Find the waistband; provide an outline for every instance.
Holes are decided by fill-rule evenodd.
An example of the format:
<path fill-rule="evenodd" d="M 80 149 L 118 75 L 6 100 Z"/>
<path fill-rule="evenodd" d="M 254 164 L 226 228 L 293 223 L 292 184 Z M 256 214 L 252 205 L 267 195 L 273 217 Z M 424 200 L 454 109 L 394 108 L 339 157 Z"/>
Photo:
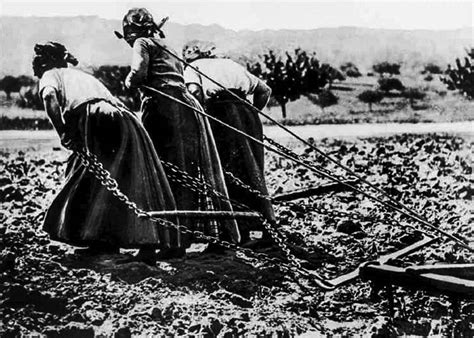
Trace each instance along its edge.
<path fill-rule="evenodd" d="M 208 95 L 209 100 L 234 100 L 238 101 L 238 100 L 235 96 L 230 93 L 232 93 L 236 95 L 240 98 L 245 100 L 247 96 L 245 92 L 243 90 L 239 89 L 231 88 L 226 89 L 228 90 L 222 90 L 224 89 L 215 92 Z"/>
<path fill-rule="evenodd" d="M 88 104 L 92 104 L 100 102 L 104 102 L 108 103 L 113 106 L 121 109 L 125 109 L 125 106 L 123 106 L 107 98 L 99 97 L 92 97 L 84 100 L 71 110 L 72 111 L 78 110 L 82 108 L 86 105 Z"/>

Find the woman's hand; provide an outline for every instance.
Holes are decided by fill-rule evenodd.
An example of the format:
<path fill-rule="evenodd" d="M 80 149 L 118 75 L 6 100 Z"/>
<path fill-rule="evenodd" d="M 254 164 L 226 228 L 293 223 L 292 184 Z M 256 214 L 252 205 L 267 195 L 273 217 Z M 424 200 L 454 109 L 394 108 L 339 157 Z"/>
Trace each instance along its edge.
<path fill-rule="evenodd" d="M 271 93 L 271 88 L 267 85 L 261 80 L 259 79 L 258 83 L 254 92 L 253 99 L 253 104 L 257 109 L 261 110 L 265 107 L 269 100 Z"/>
<path fill-rule="evenodd" d="M 82 145 L 82 140 L 75 135 L 77 135 L 76 133 L 64 131 L 60 135 L 60 139 L 61 143 L 66 149 L 70 150 L 74 150 L 80 148 Z"/>
<path fill-rule="evenodd" d="M 66 148 L 71 150 L 80 146 L 81 146 L 81 140 L 77 137 L 77 132 L 66 126 L 65 122 L 64 122 L 62 117 L 61 110 L 57 96 L 56 90 L 51 87 L 45 87 L 41 93 L 45 109 L 50 119 L 60 138 L 61 144 Z"/>

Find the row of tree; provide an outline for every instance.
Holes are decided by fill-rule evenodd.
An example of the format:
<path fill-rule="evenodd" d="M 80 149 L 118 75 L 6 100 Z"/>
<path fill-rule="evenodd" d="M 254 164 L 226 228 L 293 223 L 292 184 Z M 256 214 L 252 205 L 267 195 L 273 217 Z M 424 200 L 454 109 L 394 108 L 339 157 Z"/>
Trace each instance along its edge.
<path fill-rule="evenodd" d="M 347 77 L 358 77 L 362 75 L 356 65 L 350 62 L 343 63 L 339 70 L 326 63 L 321 63 L 314 52 L 310 54 L 300 49 L 296 49 L 292 54 L 286 52 L 284 58 L 277 56 L 272 50 L 262 56 L 258 62 L 247 63 L 247 67 L 250 72 L 262 79 L 271 87 L 274 100 L 281 106 L 283 117 L 286 118 L 286 104 L 299 98 L 304 95 L 323 109 L 338 102 L 338 97 L 331 92 L 331 88 L 334 81 L 343 81 Z M 400 63 L 381 62 L 373 65 L 373 71 L 380 75 L 377 90 L 367 90 L 358 95 L 359 100 L 368 104 L 371 111 L 373 105 L 382 101 L 384 97 L 396 95 L 408 98 L 412 107 L 415 101 L 423 98 L 426 94 L 417 88 L 406 88 L 398 78 L 394 76 L 400 74 Z M 106 65 L 93 69 L 92 74 L 104 83 L 114 95 L 118 97 L 133 110 L 139 109 L 140 100 L 137 91 L 131 91 L 125 87 L 124 80 L 130 70 L 129 66 L 116 66 Z M 38 96 L 37 80 L 27 76 L 7 76 L 0 80 L 0 89 L 6 92 L 8 100 L 13 92 L 20 92 L 19 106 L 42 109 L 42 103 Z M 470 98 L 474 97 L 474 64 L 465 57 L 463 66 L 460 60 L 456 58 L 456 68 L 449 66 L 441 80 L 451 89 L 458 89 Z M 439 74 L 443 73 L 440 67 L 430 62 L 424 68 L 421 74 Z M 469 56 L 473 59 L 474 53 L 470 52 Z"/>
<path fill-rule="evenodd" d="M 320 63 L 314 52 L 309 56 L 307 52 L 297 48 L 292 55 L 286 51 L 284 60 L 271 51 L 263 55 L 260 62 L 247 63 L 247 67 L 250 72 L 264 80 L 272 89 L 273 97 L 281 107 L 283 118 L 286 118 L 286 104 L 297 99 L 302 96 L 308 97 L 312 102 L 317 104 L 323 109 L 338 102 L 338 97 L 331 92 L 332 83 L 336 80 L 342 81 L 347 77 L 357 77 L 362 76 L 357 66 L 350 62 L 343 63 L 339 70 L 326 63 Z M 382 62 L 373 65 L 373 72 L 380 74 L 377 90 L 368 90 L 361 93 L 358 98 L 369 105 L 369 110 L 372 110 L 372 105 L 380 102 L 384 97 L 396 95 L 407 98 L 413 108 L 416 100 L 422 99 L 427 95 L 418 88 L 406 88 L 399 79 L 393 75 L 399 75 L 401 66 L 399 63 Z M 426 64 L 423 73 L 438 74 L 441 68 L 434 64 Z"/>

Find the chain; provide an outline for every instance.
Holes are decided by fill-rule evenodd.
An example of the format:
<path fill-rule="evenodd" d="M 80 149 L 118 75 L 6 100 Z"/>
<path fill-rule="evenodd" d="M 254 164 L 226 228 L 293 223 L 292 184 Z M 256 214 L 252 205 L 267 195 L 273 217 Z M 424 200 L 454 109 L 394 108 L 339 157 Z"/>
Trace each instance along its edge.
<path fill-rule="evenodd" d="M 275 202 L 271 196 L 264 194 L 260 191 L 243 182 L 242 180 L 235 176 L 232 172 L 228 171 L 224 171 L 224 173 L 233 184 L 240 187 L 249 192 L 260 198 L 267 200 L 271 202 Z"/>
<path fill-rule="evenodd" d="M 200 181 L 186 172 L 181 170 L 175 165 L 169 162 L 161 160 L 163 166 L 168 169 L 167 175 L 173 182 L 179 183 L 193 191 L 201 193 L 208 191 L 214 195 L 222 200 L 227 201 L 238 207 L 243 210 L 251 210 L 250 207 L 242 203 L 232 199 L 220 192 L 215 190 L 209 183 L 203 182 Z"/>
<path fill-rule="evenodd" d="M 174 228 L 182 233 L 189 234 L 204 241 L 218 245 L 230 250 L 235 250 L 237 255 L 240 253 L 250 258 L 251 264 L 256 267 L 260 264 L 277 266 L 283 272 L 289 272 L 295 279 L 297 283 L 301 285 L 296 276 L 299 276 L 311 279 L 316 286 L 329 290 L 334 287 L 329 284 L 320 276 L 304 269 L 296 258 L 289 250 L 276 231 L 266 220 L 262 219 L 263 225 L 272 236 L 275 236 L 275 240 L 284 253 L 290 264 L 283 262 L 279 259 L 262 253 L 255 252 L 247 248 L 243 248 L 233 243 L 209 236 L 200 231 L 192 230 L 185 226 L 176 224 L 170 221 L 160 218 L 154 217 L 149 211 L 145 211 L 140 208 L 124 194 L 120 190 L 117 182 L 104 167 L 94 154 L 83 149 L 74 151 L 84 165 L 99 181 L 103 186 L 122 202 L 139 218 L 144 218 L 157 223 L 166 228 Z"/>
<path fill-rule="evenodd" d="M 286 237 L 280 232 L 279 232 L 275 226 L 276 224 L 272 222 L 262 219 L 262 223 L 267 231 L 275 242 L 279 248 L 284 254 L 287 261 L 292 263 L 300 272 L 303 268 L 300 262 L 296 257 L 290 250 L 286 243 Z M 225 171 L 225 175 L 234 183 L 261 198 L 271 202 L 274 200 L 268 195 L 264 194 L 258 190 L 257 190 L 246 184 L 232 173 L 228 171 Z M 321 276 L 316 276 L 318 277 L 322 280 Z"/>
<path fill-rule="evenodd" d="M 328 160 L 360 180 L 360 182 L 369 186 L 380 194 L 381 198 L 372 194 L 372 193 L 345 182 L 332 174 L 319 169 L 315 165 L 305 162 L 297 157 L 291 156 L 279 149 L 270 147 L 261 141 L 222 121 L 208 114 L 201 109 L 197 109 L 197 107 L 189 104 L 158 89 L 143 85 L 141 87 L 180 104 L 209 119 L 217 122 L 257 143 L 262 145 L 267 149 L 284 156 L 284 157 L 301 165 L 314 172 L 350 187 L 355 191 L 389 208 L 402 214 L 407 217 L 420 223 L 434 231 L 443 235 L 469 251 L 474 252 L 474 248 L 470 247 L 467 240 L 454 235 L 429 222 L 416 212 L 390 196 L 387 192 L 366 180 L 361 176 L 347 166 L 334 159 L 310 143 L 299 136 L 267 114 L 256 108 L 220 84 L 191 65 L 184 61 L 188 67 L 192 68 L 212 82 L 220 87 L 229 93 L 237 99 L 245 103 L 260 114 L 262 114 L 290 134 Z M 163 46 L 162 49 L 181 60 L 181 58 Z"/>
<path fill-rule="evenodd" d="M 291 262 L 297 270 L 301 270 L 302 267 L 299 261 L 291 252 L 288 246 L 286 245 L 284 236 L 269 222 L 262 217 L 261 216 L 260 221 L 282 252 L 284 253 L 286 261 Z M 177 168 L 174 164 L 162 160 L 164 166 L 172 172 L 169 178 L 188 187 L 196 191 L 201 189 L 200 185 L 205 185 L 212 189 L 208 184 L 199 182 L 187 173 Z M 226 171 L 225 174 L 237 182 L 244 188 L 262 198 L 272 201 L 270 196 L 266 195 L 244 183 L 230 172 Z M 220 197 L 232 201 L 222 194 L 216 191 L 212 190 L 211 191 Z M 176 177 L 176 173 L 183 177 L 182 179 Z M 248 209 L 250 207 L 240 204 Z M 268 261 L 268 256 L 266 258 Z"/>

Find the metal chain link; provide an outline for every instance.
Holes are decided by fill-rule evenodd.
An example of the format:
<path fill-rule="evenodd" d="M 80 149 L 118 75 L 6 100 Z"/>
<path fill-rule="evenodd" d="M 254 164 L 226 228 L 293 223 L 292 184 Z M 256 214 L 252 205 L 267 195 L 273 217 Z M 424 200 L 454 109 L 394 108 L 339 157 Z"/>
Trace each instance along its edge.
<path fill-rule="evenodd" d="M 189 234 L 210 243 L 216 244 L 230 250 L 235 250 L 236 254 L 241 253 L 248 257 L 253 266 L 257 267 L 259 263 L 263 266 L 266 264 L 280 268 L 284 272 L 290 272 L 297 283 L 301 285 L 296 276 L 308 278 L 316 285 L 327 290 L 333 289 L 333 286 L 328 283 L 320 276 L 301 267 L 301 265 L 294 255 L 292 255 L 288 248 L 271 225 L 267 221 L 262 219 L 263 225 L 271 235 L 275 237 L 277 244 L 281 245 L 286 249 L 282 249 L 289 260 L 289 264 L 282 261 L 277 258 L 269 256 L 263 253 L 255 252 L 247 248 L 241 247 L 233 243 L 209 236 L 200 231 L 192 230 L 183 225 L 178 225 L 170 221 L 160 218 L 154 217 L 151 213 L 140 208 L 124 194 L 119 190 L 118 183 L 102 165 L 95 155 L 83 149 L 76 149 L 75 152 L 84 165 L 98 180 L 102 185 L 129 208 L 139 218 L 144 218 L 157 223 L 166 228 L 174 228 L 186 234 Z"/>
<path fill-rule="evenodd" d="M 267 200 L 271 202 L 274 202 L 271 196 L 264 194 L 260 191 L 243 182 L 242 180 L 235 176 L 232 172 L 228 171 L 224 171 L 225 176 L 227 176 L 232 183 L 237 186 L 240 187 L 248 192 L 249 192 L 260 198 Z"/>
<path fill-rule="evenodd" d="M 279 248 L 284 254 L 287 261 L 292 263 L 297 269 L 303 269 L 298 259 L 291 252 L 285 241 L 285 236 L 278 231 L 270 222 L 261 217 L 259 220 L 275 242 Z M 174 164 L 162 160 L 164 166 L 173 172 L 170 179 L 185 185 L 194 190 L 200 190 L 199 184 L 208 186 L 207 184 L 199 182 L 187 173 L 177 168 Z M 244 183 L 227 170 L 224 174 L 228 175 L 238 182 L 243 188 L 252 192 L 265 199 L 272 200 L 268 195 L 266 195 Z M 220 197 L 230 200 L 228 197 L 216 191 L 212 190 L 211 191 Z M 175 174 L 181 175 L 184 179 L 176 178 Z M 248 206 L 242 205 L 243 207 L 249 208 Z"/>
<path fill-rule="evenodd" d="M 303 269 L 300 262 L 297 258 L 291 251 L 286 242 L 286 236 L 275 228 L 276 224 L 268 221 L 262 218 L 262 222 L 265 228 L 275 242 L 279 248 L 284 254 L 287 261 L 291 262 L 299 270 Z M 264 194 L 245 183 L 230 172 L 224 171 L 225 175 L 227 176 L 236 184 L 259 197 L 269 201 L 274 201 L 269 195 Z"/>
<path fill-rule="evenodd" d="M 196 178 L 190 175 L 186 172 L 180 169 L 175 165 L 167 161 L 161 160 L 163 166 L 169 171 L 167 174 L 172 181 L 179 183 L 193 191 L 202 193 L 204 191 L 208 191 L 215 196 L 222 200 L 227 201 L 238 207 L 243 210 L 251 210 L 250 207 L 242 203 L 232 199 L 220 192 L 215 190 L 209 183 L 204 182 L 200 181 Z"/>

